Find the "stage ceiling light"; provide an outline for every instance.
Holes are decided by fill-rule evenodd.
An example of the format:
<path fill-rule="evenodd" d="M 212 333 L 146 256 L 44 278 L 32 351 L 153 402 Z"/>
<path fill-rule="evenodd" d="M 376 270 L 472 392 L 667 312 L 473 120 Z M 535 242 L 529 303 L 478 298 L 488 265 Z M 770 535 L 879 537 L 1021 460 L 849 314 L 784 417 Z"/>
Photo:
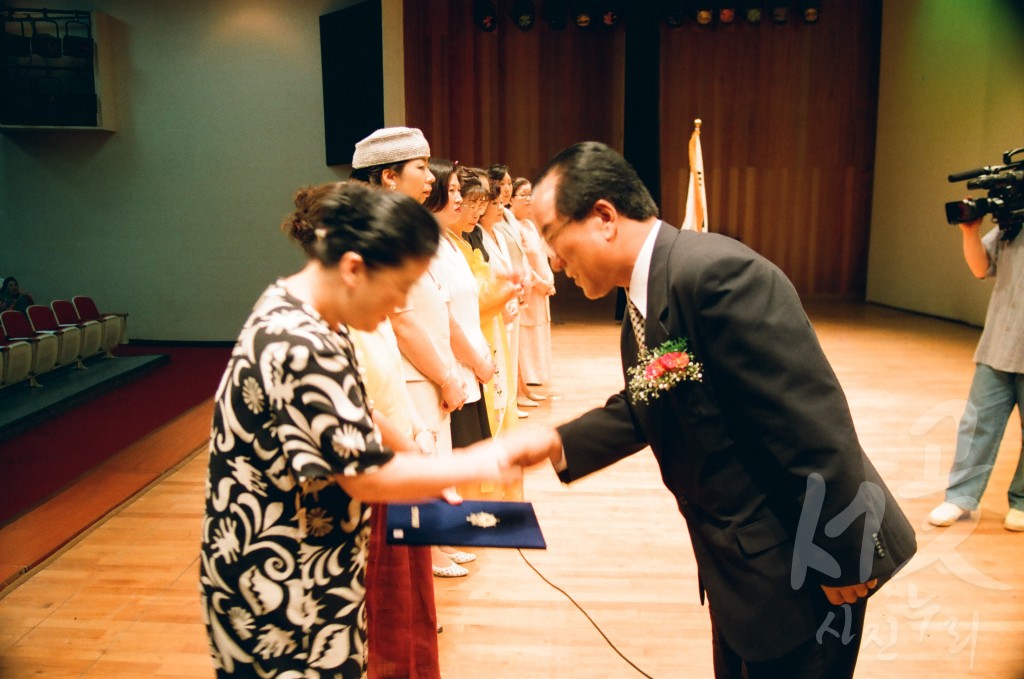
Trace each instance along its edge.
<path fill-rule="evenodd" d="M 718 19 L 721 24 L 730 24 L 735 21 L 737 13 L 736 3 L 731 0 L 721 0 L 719 4 L 718 13 Z"/>
<path fill-rule="evenodd" d="M 803 0 L 801 4 L 802 14 L 805 22 L 810 24 L 818 21 L 820 14 L 820 0 Z"/>
<path fill-rule="evenodd" d="M 598 20 L 594 3 L 586 0 L 576 0 L 571 4 L 572 9 L 571 13 L 574 22 L 579 28 L 588 29 L 596 26 Z"/>
<path fill-rule="evenodd" d="M 758 24 L 762 21 L 763 15 L 764 4 L 763 0 L 748 0 L 744 4 L 743 8 L 745 20 L 751 24 Z"/>
<path fill-rule="evenodd" d="M 771 4 L 771 14 L 773 22 L 780 24 L 788 22 L 789 8 L 789 2 L 783 2 L 773 1 Z"/>
<path fill-rule="evenodd" d="M 485 32 L 493 32 L 497 27 L 497 12 L 494 4 L 492 0 L 474 0 L 473 9 L 473 16 L 474 22 L 479 28 Z"/>
<path fill-rule="evenodd" d="M 622 14 L 619 2 L 615 1 L 606 0 L 602 5 L 600 12 L 601 23 L 605 28 L 610 29 L 614 28 L 620 23 Z"/>
<path fill-rule="evenodd" d="M 511 12 L 512 18 L 517 27 L 524 32 L 530 30 L 534 25 L 536 18 L 535 6 L 533 0 L 515 0 Z"/>

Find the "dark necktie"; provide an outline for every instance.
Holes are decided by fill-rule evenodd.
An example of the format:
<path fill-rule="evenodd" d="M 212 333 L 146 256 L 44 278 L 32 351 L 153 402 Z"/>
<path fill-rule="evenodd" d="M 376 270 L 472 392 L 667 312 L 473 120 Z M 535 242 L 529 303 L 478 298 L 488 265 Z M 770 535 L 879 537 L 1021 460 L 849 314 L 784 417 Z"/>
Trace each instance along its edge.
<path fill-rule="evenodd" d="M 627 293 L 627 306 L 630 319 L 634 334 L 636 338 L 639 349 L 645 347 L 645 320 L 641 313 Z"/>

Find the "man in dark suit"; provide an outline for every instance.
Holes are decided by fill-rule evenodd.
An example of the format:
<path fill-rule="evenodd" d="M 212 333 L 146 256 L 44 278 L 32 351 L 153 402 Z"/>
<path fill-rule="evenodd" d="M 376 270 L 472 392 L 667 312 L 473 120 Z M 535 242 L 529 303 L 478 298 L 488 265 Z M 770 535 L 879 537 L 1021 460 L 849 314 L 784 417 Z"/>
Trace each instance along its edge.
<path fill-rule="evenodd" d="M 534 186 L 534 216 L 553 254 L 552 261 L 593 300 L 623 286 L 634 309 L 623 325 L 621 351 L 627 387 L 599 408 L 542 435 L 532 453 L 521 452 L 521 463 L 550 459 L 564 482 L 571 482 L 650 446 L 686 520 L 699 569 L 700 594 L 709 601 L 716 677 L 811 677 L 833 679 L 852 675 L 858 653 L 867 597 L 901 568 L 917 550 L 913 529 L 860 446 L 846 400 L 793 287 L 777 267 L 736 241 L 719 235 L 681 231 L 660 221 L 656 205 L 631 166 L 617 153 L 601 143 L 587 142 L 568 148 L 551 160 Z M 642 376 L 630 379 L 639 359 Z M 669 359 L 653 360 L 667 350 Z"/>

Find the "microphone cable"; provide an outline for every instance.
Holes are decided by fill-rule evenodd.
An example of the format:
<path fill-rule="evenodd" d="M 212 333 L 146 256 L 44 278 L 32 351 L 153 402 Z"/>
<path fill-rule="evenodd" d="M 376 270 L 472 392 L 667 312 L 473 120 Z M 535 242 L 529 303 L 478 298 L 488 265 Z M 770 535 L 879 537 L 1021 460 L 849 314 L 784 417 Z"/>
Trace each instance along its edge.
<path fill-rule="evenodd" d="M 653 679 L 619 650 L 582 606 L 577 602 L 567 592 L 550 581 L 527 559 L 521 548 L 517 548 L 519 555 L 530 569 L 534 571 L 541 580 L 564 596 L 581 612 L 607 643 L 609 647 L 613 650 L 628 664 L 636 670 L 639 674 L 648 679 Z"/>

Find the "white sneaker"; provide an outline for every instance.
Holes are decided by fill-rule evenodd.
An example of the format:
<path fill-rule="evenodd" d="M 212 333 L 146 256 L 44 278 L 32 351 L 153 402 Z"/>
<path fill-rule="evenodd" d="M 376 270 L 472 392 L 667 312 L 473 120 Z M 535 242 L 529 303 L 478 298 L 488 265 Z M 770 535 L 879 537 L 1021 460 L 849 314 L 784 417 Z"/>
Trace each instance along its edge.
<path fill-rule="evenodd" d="M 942 527 L 949 526 L 953 524 L 962 517 L 969 514 L 970 512 L 950 502 L 944 502 L 930 512 L 928 518 L 928 522 L 933 525 Z M 1024 531 L 1024 526 L 1020 529 Z M 1024 518 L 1024 512 L 1021 517 Z"/>
<path fill-rule="evenodd" d="M 1024 531 L 1024 511 L 1013 508 L 1010 508 L 1004 520 L 1004 527 L 1008 530 L 1016 532 L 1020 532 Z"/>

